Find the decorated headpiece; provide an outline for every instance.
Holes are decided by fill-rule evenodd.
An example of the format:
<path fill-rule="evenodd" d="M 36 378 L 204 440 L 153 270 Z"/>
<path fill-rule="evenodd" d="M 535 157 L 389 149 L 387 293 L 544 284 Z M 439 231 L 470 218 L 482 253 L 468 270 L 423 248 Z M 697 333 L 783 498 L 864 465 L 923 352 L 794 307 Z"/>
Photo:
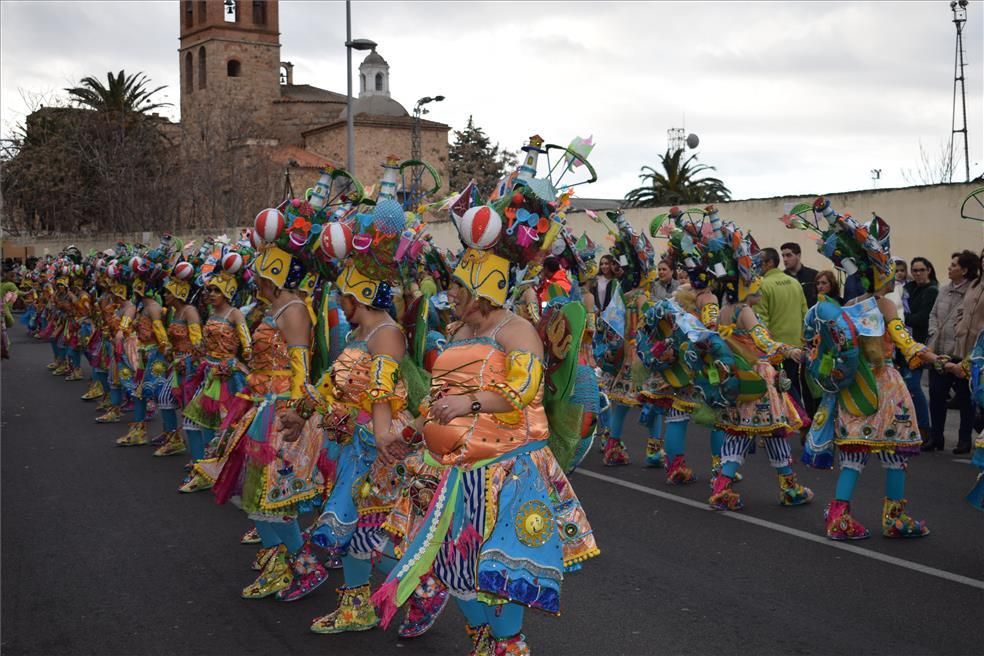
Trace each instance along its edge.
<path fill-rule="evenodd" d="M 402 162 L 391 155 L 383 165 L 383 174 L 372 212 L 356 214 L 349 223 L 332 228 L 327 238 L 328 246 L 336 257 L 341 254 L 343 242 L 349 255 L 336 281 L 340 293 L 350 295 L 363 305 L 378 309 L 389 310 L 393 303 L 393 287 L 399 283 L 401 269 L 418 258 L 424 247 L 426 236 L 423 223 L 414 205 L 426 195 L 440 186 L 440 178 L 432 168 L 420 162 Z M 415 163 L 427 169 L 436 183 L 436 188 L 422 193 L 411 184 L 404 184 L 404 203 L 397 200 L 398 183 L 402 172 Z"/>
<path fill-rule="evenodd" d="M 870 273 L 873 286 L 869 292 L 883 291 L 894 279 L 895 264 L 890 251 L 890 227 L 884 219 L 876 215 L 866 224 L 861 224 L 849 214 L 839 215 L 831 206 L 829 200 L 819 197 L 811 204 L 799 204 L 792 208 L 791 212 L 780 219 L 788 228 L 808 230 L 818 235 L 817 249 L 839 269 L 850 275 L 859 272 L 866 274 Z M 868 285 L 867 276 L 862 276 L 863 284 Z"/>
<path fill-rule="evenodd" d="M 655 280 L 656 270 L 655 252 L 652 244 L 646 236 L 637 232 L 620 211 L 607 212 L 608 219 L 615 225 L 617 232 L 611 254 L 624 270 L 624 274 L 620 282 L 623 292 L 627 292 L 638 287 L 646 287 Z"/>
<path fill-rule="evenodd" d="M 170 275 L 163 288 L 184 303 L 193 303 L 195 298 L 201 289 L 195 282 L 196 272 L 194 264 L 186 259 L 176 263 Z"/>
<path fill-rule="evenodd" d="M 722 292 L 743 301 L 750 295 L 756 293 L 761 285 L 759 270 L 759 248 L 753 237 L 745 233 L 732 222 L 723 222 L 715 206 L 709 205 L 704 210 L 690 209 L 683 211 L 675 207 L 666 214 L 655 217 L 650 227 L 651 234 L 661 229 L 668 218 L 669 246 L 666 256 L 673 264 L 683 266 L 696 290 L 714 286 Z"/>
<path fill-rule="evenodd" d="M 596 181 L 597 175 L 585 158 L 593 145 L 589 140 L 575 140 L 568 148 L 545 143 L 541 137 L 534 135 L 523 148 L 523 158 L 518 169 L 501 180 L 487 203 L 480 202 L 477 186 L 473 181 L 446 205 L 455 221 L 465 251 L 452 275 L 474 295 L 500 307 L 506 304 L 510 287 L 516 283 L 517 274 L 539 265 L 551 250 L 566 224 L 566 215 L 575 186 Z M 567 174 L 582 166 L 588 171 L 590 179 L 565 184 L 561 184 Z M 546 156 L 549 171 L 546 177 L 536 178 L 540 156 Z M 562 157 L 555 163 L 551 163 L 550 154 L 559 150 Z"/>
<path fill-rule="evenodd" d="M 364 188 L 349 172 L 328 165 L 323 168 L 317 184 L 305 194 L 306 198 L 288 198 L 277 207 L 263 210 L 255 217 L 253 229 L 249 237 L 257 252 L 252 266 L 257 276 L 272 281 L 279 289 L 297 290 L 309 271 L 324 272 L 331 255 L 324 242 L 329 236 L 328 225 L 344 218 L 364 197 Z"/>

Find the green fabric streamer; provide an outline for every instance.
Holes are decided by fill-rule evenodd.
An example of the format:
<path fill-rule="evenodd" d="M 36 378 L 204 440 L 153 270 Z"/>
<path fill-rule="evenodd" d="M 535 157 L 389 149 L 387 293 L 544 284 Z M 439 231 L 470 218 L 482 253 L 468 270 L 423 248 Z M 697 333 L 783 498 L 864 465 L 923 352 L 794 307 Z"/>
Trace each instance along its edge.
<path fill-rule="evenodd" d="M 314 332 L 314 341 L 310 367 L 312 381 L 319 380 L 328 370 L 330 366 L 330 332 L 329 311 L 330 291 L 326 284 L 321 293 L 321 297 L 317 307 L 317 322 Z"/>
<path fill-rule="evenodd" d="M 408 408 L 414 417 L 418 417 L 420 404 L 430 394 L 431 378 L 430 374 L 416 363 L 414 358 L 406 354 L 400 364 L 400 372 L 407 392 Z"/>

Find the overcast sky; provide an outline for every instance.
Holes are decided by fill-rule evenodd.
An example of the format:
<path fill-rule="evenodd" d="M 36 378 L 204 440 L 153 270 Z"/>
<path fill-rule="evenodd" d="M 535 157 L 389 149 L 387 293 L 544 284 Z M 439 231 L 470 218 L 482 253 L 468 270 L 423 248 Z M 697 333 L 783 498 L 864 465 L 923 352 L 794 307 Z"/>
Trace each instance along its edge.
<path fill-rule="evenodd" d="M 353 37 L 373 39 L 391 66 L 391 92 L 409 111 L 420 96 L 446 95 L 428 117 L 461 129 L 470 115 L 494 140 L 515 151 L 534 132 L 563 145 L 575 136 L 593 135 L 597 146 L 591 157 L 600 181 L 578 193 L 587 197 L 619 197 L 636 185 L 641 165 L 654 165 L 667 144 L 666 128 L 681 127 L 700 136 L 699 161 L 713 166 L 738 199 L 871 188 L 871 169 L 881 169 L 880 187 L 906 186 L 902 171 L 920 168 L 920 144 L 936 160 L 950 136 L 955 33 L 949 2 L 522 2 L 352 2 Z M 24 97 L 51 97 L 88 74 L 103 78 L 108 70 L 145 71 L 164 91 L 173 118 L 177 120 L 179 2 L 73 2 L 3 0 L 0 5 L 0 105 L 4 137 L 26 112 Z M 295 81 L 345 93 L 345 15 L 344 2 L 281 1 L 282 58 L 295 64 Z M 972 178 L 984 172 L 982 94 L 984 3 L 970 2 L 964 37 L 967 66 L 967 104 Z M 962 160 L 954 180 L 963 181 Z"/>

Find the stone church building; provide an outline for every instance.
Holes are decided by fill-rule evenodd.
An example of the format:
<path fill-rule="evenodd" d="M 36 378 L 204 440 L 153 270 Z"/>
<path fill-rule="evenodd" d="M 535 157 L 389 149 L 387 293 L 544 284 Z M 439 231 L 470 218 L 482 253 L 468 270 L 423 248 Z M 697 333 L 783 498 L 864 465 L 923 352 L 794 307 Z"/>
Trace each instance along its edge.
<path fill-rule="evenodd" d="M 290 170 L 294 189 L 300 194 L 317 179 L 320 167 L 327 163 L 344 168 L 346 161 L 346 94 L 295 81 L 292 63 L 281 59 L 278 0 L 180 0 L 180 102 L 181 117 L 185 135 L 200 135 L 203 143 L 207 142 L 207 133 L 217 125 L 248 124 L 251 129 L 239 131 L 236 145 Z M 353 100 L 356 176 L 366 187 L 377 184 L 381 165 L 390 154 L 409 160 L 414 119 L 402 105 L 390 96 L 390 66 L 374 49 L 361 63 L 356 80 L 359 96 Z M 420 158 L 434 166 L 443 175 L 446 192 L 448 164 L 448 124 L 420 119 Z"/>

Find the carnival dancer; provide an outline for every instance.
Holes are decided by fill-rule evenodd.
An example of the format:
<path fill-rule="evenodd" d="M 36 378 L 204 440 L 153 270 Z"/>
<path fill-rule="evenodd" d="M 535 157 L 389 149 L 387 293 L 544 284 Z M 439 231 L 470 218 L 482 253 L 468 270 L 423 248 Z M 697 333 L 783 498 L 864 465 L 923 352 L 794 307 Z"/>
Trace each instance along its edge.
<path fill-rule="evenodd" d="M 851 503 L 858 478 L 873 453 L 887 471 L 882 514 L 882 535 L 889 538 L 920 537 L 930 533 L 925 523 L 906 514 L 905 483 L 908 457 L 919 453 L 922 442 L 915 420 L 914 406 L 901 376 L 892 363 L 896 347 L 912 368 L 937 362 L 939 358 L 910 336 L 887 295 L 895 285 L 895 270 L 890 251 L 889 224 L 877 216 L 863 226 L 848 215 L 839 215 L 823 197 L 812 204 L 794 207 L 792 215 L 783 218 L 788 226 L 811 230 L 819 234 L 818 249 L 843 271 L 858 274 L 866 292 L 842 308 L 828 296 L 811 309 L 806 319 L 806 336 L 811 345 L 809 373 L 826 392 L 809 431 L 803 458 L 808 465 L 831 468 L 836 445 L 841 469 L 834 498 L 825 510 L 827 537 L 834 540 L 866 539 L 871 534 L 851 513 Z"/>
<path fill-rule="evenodd" d="M 213 488 L 218 504 L 233 499 L 254 523 L 264 548 L 269 552 L 255 581 L 242 590 L 242 598 L 257 599 L 277 594 L 279 599 L 290 601 L 305 595 L 323 582 L 327 574 L 303 537 L 297 520 L 299 513 L 316 504 L 323 482 L 317 463 L 321 446 L 321 430 L 317 418 L 301 417 L 297 408 L 305 397 L 312 335 L 310 316 L 303 300 L 294 293 L 306 273 L 303 260 L 271 241 L 285 236 L 283 215 L 276 210 L 264 210 L 278 223 L 271 240 L 261 245 L 251 266 L 257 285 L 257 298 L 267 306 L 262 319 L 252 334 L 252 353 L 249 359 L 244 408 L 233 408 L 227 417 L 236 423 L 229 437 L 229 452 Z M 290 233 L 300 237 L 301 248 L 309 236 L 309 223 L 303 230 L 300 223 Z"/>
<path fill-rule="evenodd" d="M 541 259 L 556 234 L 551 220 L 541 224 L 537 218 L 552 216 L 546 202 L 521 178 L 514 187 L 521 195 L 506 194 L 496 206 L 452 206 L 466 250 L 455 270 L 449 294 L 461 323 L 450 326 L 450 342 L 435 362 L 430 396 L 421 408 L 428 460 L 446 467 L 424 521 L 405 549 L 403 556 L 373 599 L 385 624 L 417 586 L 420 577 L 430 569 L 448 588 L 465 617 L 476 654 L 529 654 L 522 631 L 525 605 L 557 615 L 563 573 L 599 553 L 581 505 L 547 444 L 550 428 L 544 408 L 544 347 L 534 327 L 503 307 L 508 297 L 511 264 Z M 526 148 L 534 165 L 543 140 L 535 136 Z M 505 227 L 500 215 L 517 217 Z"/>
<path fill-rule="evenodd" d="M 946 372 L 969 380 L 971 389 L 971 399 L 979 413 L 984 412 L 984 330 L 978 334 L 972 352 L 961 362 L 945 363 Z M 974 486 L 966 498 L 976 509 L 984 510 L 984 429 L 982 429 L 975 440 L 971 463 L 980 470 Z"/>
<path fill-rule="evenodd" d="M 168 381 L 161 386 L 157 399 L 157 405 L 162 417 L 163 433 L 150 441 L 159 448 L 152 455 L 160 457 L 186 453 L 185 440 L 179 431 L 178 412 L 189 400 L 185 395 L 190 386 L 190 380 L 197 367 L 198 357 L 202 351 L 203 339 L 200 315 L 194 303 L 200 289 L 193 282 L 194 267 L 190 262 L 182 261 L 176 264 L 164 286 L 164 302 L 173 314 L 167 326 L 167 333 L 170 346 L 164 354 L 169 363 L 168 372 Z"/>
<path fill-rule="evenodd" d="M 607 466 L 627 465 L 631 462 L 621 437 L 625 419 L 630 409 L 641 405 L 638 381 L 632 373 L 638 362 L 635 346 L 636 331 L 650 300 L 650 288 L 656 278 L 655 257 L 653 247 L 646 236 L 635 231 L 620 212 L 609 212 L 608 217 L 616 229 L 609 229 L 615 238 L 612 254 L 625 272 L 609 305 L 601 315 L 605 328 L 596 332 L 595 353 L 604 374 L 602 381 L 610 407 L 602 416 L 604 428 L 603 463 Z M 657 414 L 650 408 L 643 408 L 641 422 L 647 427 L 646 466 L 661 467 L 665 457 Z"/>
<path fill-rule="evenodd" d="M 122 381 L 120 377 L 123 336 L 132 324 L 132 316 L 128 316 L 129 300 L 129 282 L 131 275 L 127 268 L 114 259 L 108 263 L 106 275 L 110 293 L 104 296 L 100 309 L 105 327 L 102 344 L 103 361 L 107 368 L 106 377 L 108 392 L 96 408 L 103 413 L 94 420 L 98 423 L 117 423 L 121 421 L 124 398 Z"/>
<path fill-rule="evenodd" d="M 122 353 L 119 375 L 123 387 L 133 400 L 134 415 L 127 434 L 117 439 L 116 444 L 123 447 L 148 445 L 147 430 L 147 414 L 148 402 L 156 399 L 161 387 L 167 383 L 167 363 L 163 353 L 171 347 L 164 323 L 164 309 L 154 296 L 163 277 L 160 251 L 156 250 L 143 256 L 135 255 L 129 260 L 129 267 L 134 277 L 132 285 L 133 300 L 126 305 L 117 338 L 118 348 Z"/>
<path fill-rule="evenodd" d="M 91 401 L 103 398 L 108 392 L 108 384 L 106 378 L 106 364 L 104 360 L 104 354 L 103 343 L 106 333 L 101 306 L 102 298 L 109 293 L 108 288 L 108 283 L 105 277 L 105 268 L 106 264 L 104 258 L 100 258 L 91 264 L 90 274 L 92 283 L 88 316 L 88 328 L 83 329 L 87 342 L 85 354 L 91 368 L 91 381 L 90 386 L 80 398 L 84 401 Z"/>
<path fill-rule="evenodd" d="M 67 293 L 66 326 L 63 337 L 65 343 L 66 355 L 69 365 L 69 371 L 65 377 L 65 381 L 78 381 L 83 379 L 81 363 L 82 355 L 88 344 L 88 339 L 91 335 L 92 328 L 90 315 L 91 309 L 91 297 L 84 288 L 85 270 L 82 264 L 81 253 L 73 246 L 66 250 L 72 262 L 70 274 L 70 285 Z"/>
<path fill-rule="evenodd" d="M 798 483 L 791 467 L 792 459 L 786 435 L 802 427 L 802 418 L 786 392 L 788 381 L 775 367 L 786 358 L 799 359 L 803 357 L 802 349 L 778 343 L 758 320 L 751 307 L 760 299 L 757 291 L 761 283 L 753 260 L 758 248 L 753 239 L 745 235 L 733 224 L 719 222 L 714 212 L 711 232 L 716 245 L 713 256 L 709 256 L 706 276 L 714 278 L 725 303 L 719 311 L 713 294 L 703 294 L 698 300 L 702 317 L 707 315 L 727 344 L 754 380 L 752 384 L 738 395 L 737 400 L 721 410 L 716 425 L 727 434 L 722 450 L 722 470 L 715 478 L 709 503 L 715 510 L 739 510 L 744 506 L 741 497 L 733 488 L 736 474 L 757 438 L 761 438 L 768 452 L 770 463 L 776 471 L 780 488 L 779 501 L 782 506 L 802 505 L 812 500 L 813 492 Z"/>
<path fill-rule="evenodd" d="M 371 215 L 356 215 L 349 223 L 354 226 L 353 244 L 373 244 L 372 248 L 354 248 L 337 279 L 340 308 L 352 331 L 326 376 L 332 410 L 324 414 L 327 458 L 333 463 L 332 489 L 312 534 L 312 541 L 340 553 L 345 583 L 338 590 L 338 609 L 312 621 L 311 631 L 326 634 L 373 629 L 379 622 L 370 603 L 370 578 L 374 564 L 387 574 L 397 558 L 403 538 L 414 531 L 422 516 L 421 499 L 427 499 L 438 477 L 435 468 L 424 466 L 419 456 L 410 461 L 412 450 L 419 451 L 420 440 L 408 407 L 408 387 L 415 386 L 418 403 L 428 390 L 419 370 L 426 356 L 428 303 L 422 296 L 415 297 L 410 272 L 421 235 L 410 228 L 403 206 L 393 196 L 400 162 L 392 158 L 386 162 L 379 195 Z M 415 637 L 430 628 L 448 599 L 447 590 L 432 580 L 423 594 L 416 594 L 401 630 L 401 637 Z M 402 328 L 387 314 L 394 309 L 394 288 L 402 269 L 403 289 L 411 299 L 400 314 L 413 310 L 413 332 L 419 351 L 411 356 Z M 411 214 L 415 225 L 420 219 Z"/>
<path fill-rule="evenodd" d="M 183 411 L 185 431 L 193 469 L 178 490 L 185 493 L 208 489 L 213 484 L 223 464 L 224 449 L 218 449 L 208 459 L 206 447 L 212 443 L 217 431 L 229 426 L 231 410 L 237 395 L 245 389 L 247 384 L 243 362 L 248 362 L 253 354 L 252 337 L 243 313 L 232 304 L 240 288 L 246 286 L 244 256 L 249 257 L 249 253 L 243 246 L 238 249 L 221 249 L 211 258 L 216 260 L 214 274 L 202 279 L 206 300 L 210 309 L 209 317 L 204 326 L 203 346 L 205 354 L 189 372 L 181 387 L 181 394 L 187 400 Z"/>

